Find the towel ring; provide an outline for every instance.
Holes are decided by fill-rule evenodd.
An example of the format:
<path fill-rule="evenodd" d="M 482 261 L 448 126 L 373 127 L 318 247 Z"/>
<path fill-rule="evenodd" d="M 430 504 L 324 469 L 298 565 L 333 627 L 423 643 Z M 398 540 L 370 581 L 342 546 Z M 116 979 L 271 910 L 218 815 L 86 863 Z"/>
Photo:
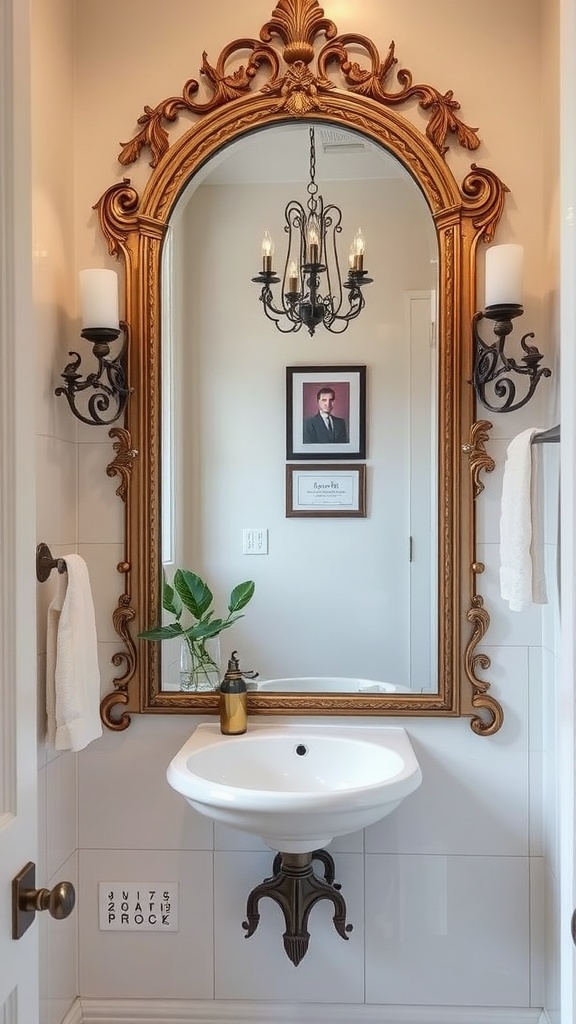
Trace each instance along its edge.
<path fill-rule="evenodd" d="M 44 543 L 39 543 L 36 549 L 36 574 L 38 582 L 45 582 L 49 577 L 53 569 L 57 569 L 58 573 L 62 574 L 67 571 L 67 567 L 65 559 L 61 558 L 54 559 L 49 547 Z"/>

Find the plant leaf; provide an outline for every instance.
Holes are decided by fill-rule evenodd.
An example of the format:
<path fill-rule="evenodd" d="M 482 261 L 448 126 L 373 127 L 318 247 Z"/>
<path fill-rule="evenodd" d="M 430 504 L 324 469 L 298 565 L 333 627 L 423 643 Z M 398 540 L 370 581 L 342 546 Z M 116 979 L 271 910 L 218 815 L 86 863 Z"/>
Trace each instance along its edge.
<path fill-rule="evenodd" d="M 237 612 L 246 606 L 253 596 L 256 584 L 252 581 L 246 581 L 237 585 L 232 591 L 229 599 L 228 608 L 231 613 Z"/>
<path fill-rule="evenodd" d="M 179 622 L 163 626 L 158 626 L 138 633 L 138 637 L 148 640 L 159 640 L 170 639 L 183 635 L 185 631 Z"/>
<path fill-rule="evenodd" d="M 164 579 L 163 586 L 162 605 L 165 610 L 173 614 L 178 620 L 180 617 L 183 609 L 182 602 L 172 586 Z"/>
<path fill-rule="evenodd" d="M 217 636 L 223 631 L 231 627 L 236 621 L 245 616 L 241 615 L 236 615 L 225 620 L 220 619 L 216 619 L 209 622 L 198 623 L 183 631 L 183 635 L 187 636 L 193 641 L 200 639 L 208 639 Z"/>
<path fill-rule="evenodd" d="M 192 614 L 196 619 L 200 619 L 206 613 L 213 601 L 213 594 L 205 582 L 196 574 L 188 570 L 177 569 L 174 576 L 174 586 L 183 604 Z"/>
<path fill-rule="evenodd" d="M 223 629 L 227 627 L 227 623 L 219 618 L 208 622 L 197 623 L 184 631 L 185 635 L 192 640 L 207 639 L 218 635 Z"/>

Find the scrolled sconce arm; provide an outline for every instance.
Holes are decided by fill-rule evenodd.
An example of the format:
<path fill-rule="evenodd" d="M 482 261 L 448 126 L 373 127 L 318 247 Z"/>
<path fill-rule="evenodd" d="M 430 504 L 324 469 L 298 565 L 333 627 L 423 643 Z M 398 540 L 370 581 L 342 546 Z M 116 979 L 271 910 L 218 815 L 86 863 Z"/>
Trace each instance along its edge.
<path fill-rule="evenodd" d="M 120 323 L 120 329 L 106 328 L 83 328 L 81 336 L 92 343 L 94 356 L 97 362 L 97 371 L 90 373 L 83 378 L 79 372 L 82 357 L 76 352 L 72 351 L 68 354 L 74 357 L 74 361 L 66 365 L 61 375 L 65 383 L 55 389 L 55 395 L 65 395 L 72 413 L 80 420 L 89 425 L 111 425 L 123 415 L 131 390 L 128 386 L 126 378 L 126 353 L 128 341 L 128 329 L 126 323 Z M 93 392 L 87 402 L 87 412 L 81 411 L 76 404 L 76 395 L 89 389 Z M 112 359 L 108 359 L 111 344 L 118 339 L 121 333 L 125 334 L 120 352 Z"/>
<path fill-rule="evenodd" d="M 535 337 L 532 331 L 521 338 L 520 344 L 524 354 L 520 363 L 506 355 L 504 350 L 507 339 L 513 328 L 512 320 L 524 313 L 523 307 L 518 304 L 504 303 L 499 305 L 487 306 L 485 310 L 475 314 L 473 319 L 474 363 L 472 383 L 480 403 L 492 412 L 511 412 L 520 409 L 531 399 L 541 378 L 551 376 L 551 369 L 539 365 L 543 357 L 536 346 L 527 343 L 527 339 Z M 479 324 L 484 319 L 492 320 L 497 341 L 490 343 L 486 342 L 480 335 Z M 528 378 L 528 386 L 523 396 L 516 401 L 516 384 L 511 374 L 517 374 Z M 487 389 L 489 385 L 499 401 L 497 405 L 487 397 Z"/>

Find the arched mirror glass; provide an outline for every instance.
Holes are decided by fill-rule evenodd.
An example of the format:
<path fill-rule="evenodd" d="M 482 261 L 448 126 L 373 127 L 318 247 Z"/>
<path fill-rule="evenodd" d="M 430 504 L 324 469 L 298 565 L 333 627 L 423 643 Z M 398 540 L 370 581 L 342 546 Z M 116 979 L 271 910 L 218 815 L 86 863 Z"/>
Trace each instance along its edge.
<path fill-rule="evenodd" d="M 191 79 L 178 96 L 145 108 L 135 137 L 121 148 L 120 163 L 131 165 L 148 149 L 152 168 L 141 196 L 127 177 L 111 186 L 96 205 L 110 251 L 125 263 L 130 398 L 125 426 L 112 429 L 116 454 L 107 471 L 122 478 L 119 491 L 126 504 L 126 555 L 118 567 L 126 583 L 113 618 L 125 648 L 114 659 L 121 672 L 102 704 L 102 719 L 112 729 L 126 729 L 132 712 L 215 713 L 219 694 L 183 692 L 178 648 L 137 638 L 162 621 L 162 574 L 184 566 L 208 580 L 221 614 L 233 585 L 252 578 L 257 591 L 245 615 L 221 640 L 223 661 L 237 648 L 243 666 L 260 672 L 249 695 L 250 713 L 470 715 L 474 731 L 487 734 L 499 728 L 503 714 L 478 672 L 490 663 L 477 649 L 490 623 L 476 584 L 483 568 L 475 552 L 475 499 L 480 490 L 479 473 L 490 461 L 483 448 L 487 424 L 475 423 L 471 365 L 477 245 L 492 240 L 507 189 L 493 172 L 473 164 L 460 187 L 447 164 L 449 140 L 473 151 L 481 142 L 460 118 L 452 93 L 413 83 L 407 68 L 396 72 L 393 43 L 382 61 L 375 44 L 360 34 L 340 36 L 314 0 L 280 0 L 257 39 L 245 38 L 226 45 L 214 66 L 203 55 L 203 84 Z M 360 227 L 365 238 L 365 267 L 374 281 L 363 289 L 366 306 L 344 332 L 282 333 L 266 315 L 254 279 L 262 270 L 261 243 L 265 230 L 276 240 L 280 268 L 285 245 L 284 210 L 289 199 L 305 203 L 311 126 L 316 148 L 316 183 L 326 202 L 341 208 L 340 258 L 346 278 L 349 244 Z M 325 389 L 339 430 L 338 445 L 316 442 L 307 432 Z M 336 503 L 322 491 L 334 487 Z"/>
<path fill-rule="evenodd" d="M 164 250 L 164 289 L 170 289 L 170 300 L 163 303 L 163 423 L 162 481 L 163 563 L 169 577 L 177 566 L 190 567 L 208 581 L 222 609 L 233 584 L 250 577 L 256 584 L 255 596 L 243 620 L 220 639 L 223 660 L 238 646 L 244 663 L 259 671 L 259 689 L 287 688 L 286 677 L 312 689 L 352 688 L 359 678 L 357 689 L 437 692 L 437 519 L 438 479 L 436 310 L 438 251 L 436 232 L 428 204 L 410 173 L 384 149 L 360 134 L 317 121 L 315 125 L 316 182 L 324 199 L 343 210 L 340 255 L 347 271 L 349 244 L 360 226 L 366 239 L 365 263 L 374 277 L 362 314 L 339 336 L 322 329 L 283 334 L 264 316 L 258 290 L 249 280 L 260 268 L 260 242 L 266 229 L 275 241 L 277 266 L 282 263 L 285 245 L 284 210 L 290 199 L 307 202 L 309 128 L 306 122 L 271 127 L 234 143 L 208 161 L 189 183 L 174 212 Z M 290 420 L 286 393 L 294 377 L 313 391 L 334 385 L 353 363 L 365 369 L 366 516 L 333 516 L 331 507 L 318 506 L 312 516 L 286 515 L 285 453 Z M 162 690 L 180 689 L 179 641 L 162 647 Z M 305 444 L 295 445 L 303 461 L 292 460 L 291 470 L 312 476 Z M 325 446 L 312 444 L 315 462 L 330 470 Z M 348 422 L 349 411 L 337 397 L 331 412 Z"/>

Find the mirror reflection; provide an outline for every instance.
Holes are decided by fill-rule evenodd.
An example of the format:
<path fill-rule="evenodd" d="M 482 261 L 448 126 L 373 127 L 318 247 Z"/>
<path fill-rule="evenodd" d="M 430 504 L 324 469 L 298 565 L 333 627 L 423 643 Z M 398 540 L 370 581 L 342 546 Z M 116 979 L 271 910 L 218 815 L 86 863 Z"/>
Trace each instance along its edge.
<path fill-rule="evenodd" d="M 304 123 L 273 127 L 233 143 L 206 164 L 188 185 L 172 218 L 164 254 L 162 312 L 162 559 L 168 578 L 178 566 L 192 569 L 207 581 L 223 611 L 232 586 L 240 580 L 255 580 L 255 595 L 244 617 L 220 638 L 223 670 L 232 650 L 239 650 L 243 667 L 259 671 L 258 686 L 266 690 L 343 690 L 343 679 L 357 680 L 357 692 L 437 691 L 437 526 L 438 482 L 436 304 L 438 259 L 436 233 L 427 203 L 409 173 L 381 147 L 358 134 L 316 121 L 316 180 L 326 203 L 336 203 L 343 212 L 338 254 L 346 275 L 350 242 L 361 228 L 372 283 L 364 292 L 366 307 L 341 336 L 324 331 L 282 334 L 266 319 L 253 278 L 260 270 L 263 232 L 273 237 L 279 271 L 285 256 L 284 209 L 291 198 L 305 204 L 308 175 L 308 126 Z M 333 515 L 334 509 L 312 502 L 311 515 L 286 515 L 286 461 L 311 486 L 343 466 L 345 486 L 365 464 L 366 490 L 364 515 Z M 304 430 L 322 388 L 332 401 L 331 412 L 347 435 L 334 460 L 330 444 L 321 439 L 307 451 Z M 365 458 L 345 449 L 357 426 L 351 370 L 365 367 Z M 180 689 L 179 648 L 162 643 L 162 689 Z M 287 409 L 287 377 L 310 383 L 312 396 Z"/>

